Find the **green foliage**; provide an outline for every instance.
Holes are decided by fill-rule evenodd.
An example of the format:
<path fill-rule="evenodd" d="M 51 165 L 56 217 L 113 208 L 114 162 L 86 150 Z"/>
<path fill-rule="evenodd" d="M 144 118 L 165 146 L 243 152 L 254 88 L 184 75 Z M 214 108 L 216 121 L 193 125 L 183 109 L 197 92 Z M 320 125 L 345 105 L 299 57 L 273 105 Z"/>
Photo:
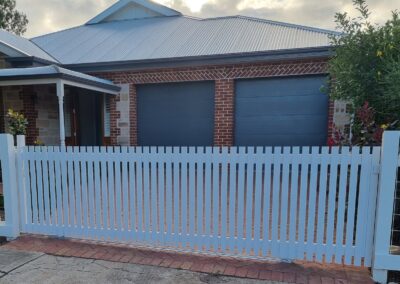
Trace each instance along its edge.
<path fill-rule="evenodd" d="M 14 33 L 18 35 L 21 35 L 25 33 L 28 22 L 26 15 L 16 10 L 16 0 L 0 0 L 0 28 Z"/>
<path fill-rule="evenodd" d="M 398 11 L 392 12 L 392 18 L 382 26 L 374 25 L 369 21 L 370 13 L 365 0 L 353 0 L 353 4 L 360 14 L 358 18 L 350 18 L 347 13 L 336 13 L 335 21 L 344 34 L 330 37 L 335 48 L 335 56 L 330 60 L 329 67 L 331 78 L 331 95 L 333 99 L 347 100 L 353 104 L 353 113 L 362 108 L 367 101 L 375 113 L 375 121 L 377 125 L 386 124 L 392 124 L 400 119 L 400 19 Z"/>
<path fill-rule="evenodd" d="M 20 135 L 25 135 L 28 124 L 28 122 L 26 118 L 21 114 L 10 109 L 7 114 L 8 126 L 10 132 L 13 136 Z"/>

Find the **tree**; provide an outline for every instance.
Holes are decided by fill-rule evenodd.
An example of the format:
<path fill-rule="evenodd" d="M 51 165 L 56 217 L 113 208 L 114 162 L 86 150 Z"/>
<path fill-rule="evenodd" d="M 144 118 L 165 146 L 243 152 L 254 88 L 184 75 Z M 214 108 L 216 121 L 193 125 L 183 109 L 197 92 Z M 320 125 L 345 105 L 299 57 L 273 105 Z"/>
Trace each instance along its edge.
<path fill-rule="evenodd" d="M 331 77 L 330 92 L 333 99 L 345 100 L 351 103 L 354 115 L 358 112 L 367 104 L 374 113 L 376 125 L 384 127 L 390 125 L 398 128 L 400 124 L 395 121 L 400 121 L 400 17 L 397 11 L 392 12 L 392 17 L 383 26 L 370 23 L 370 12 L 365 0 L 353 0 L 354 6 L 361 16 L 351 19 L 347 13 L 336 13 L 335 20 L 342 34 L 331 37 L 334 48 L 334 56 L 329 63 L 329 69 Z M 360 123 L 355 115 L 355 130 L 360 128 Z"/>
<path fill-rule="evenodd" d="M 21 35 L 25 33 L 28 22 L 26 15 L 16 10 L 16 0 L 0 0 L 0 28 L 14 33 L 18 35 Z"/>

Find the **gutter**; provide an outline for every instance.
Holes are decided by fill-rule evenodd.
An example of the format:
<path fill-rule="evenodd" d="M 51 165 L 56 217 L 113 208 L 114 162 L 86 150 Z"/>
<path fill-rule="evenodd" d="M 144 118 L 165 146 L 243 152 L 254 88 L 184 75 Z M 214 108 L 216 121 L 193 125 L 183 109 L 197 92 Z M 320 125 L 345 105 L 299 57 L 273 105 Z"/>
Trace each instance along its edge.
<path fill-rule="evenodd" d="M 138 60 L 126 61 L 103 62 L 76 64 L 65 64 L 60 66 L 72 70 L 85 73 L 89 72 L 130 71 L 134 70 L 135 71 L 162 68 L 191 67 L 215 65 L 240 64 L 261 62 L 275 62 L 285 60 L 314 59 L 322 59 L 332 57 L 333 53 L 332 46 L 326 46 L 322 47 L 281 50 L 276 51 L 241 53 L 237 54 L 213 55 L 186 57 L 159 59 Z"/>

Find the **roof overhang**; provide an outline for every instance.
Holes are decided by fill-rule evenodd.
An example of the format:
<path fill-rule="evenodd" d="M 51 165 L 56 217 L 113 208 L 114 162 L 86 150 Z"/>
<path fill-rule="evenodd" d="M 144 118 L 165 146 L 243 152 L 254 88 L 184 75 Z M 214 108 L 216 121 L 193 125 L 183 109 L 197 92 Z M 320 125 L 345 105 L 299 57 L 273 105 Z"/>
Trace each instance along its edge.
<path fill-rule="evenodd" d="M 220 55 L 213 55 L 190 57 L 171 58 L 129 61 L 103 62 L 76 64 L 69 64 L 63 65 L 67 68 L 82 72 L 100 72 L 115 71 L 138 70 L 144 70 L 162 68 L 191 67 L 196 66 L 222 65 L 233 64 L 241 64 L 263 62 L 272 62 L 290 60 L 300 60 L 320 58 L 328 58 L 333 56 L 334 47 L 330 46 L 322 46 L 324 47 L 304 48 L 259 52 L 240 53 Z"/>
<path fill-rule="evenodd" d="M 115 85 L 110 81 L 102 79 L 96 77 L 62 68 L 54 65 L 42 67 L 4 69 L 0 70 L 0 86 L 36 85 L 49 84 L 56 84 L 61 80 L 64 84 L 77 87 L 114 95 L 118 94 L 120 92 L 121 88 Z"/>

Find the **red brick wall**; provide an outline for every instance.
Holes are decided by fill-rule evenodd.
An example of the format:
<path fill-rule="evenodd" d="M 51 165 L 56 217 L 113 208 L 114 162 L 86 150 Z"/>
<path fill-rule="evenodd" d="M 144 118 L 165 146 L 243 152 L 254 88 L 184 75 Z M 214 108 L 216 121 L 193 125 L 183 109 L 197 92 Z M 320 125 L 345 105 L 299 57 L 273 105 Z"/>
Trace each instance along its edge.
<path fill-rule="evenodd" d="M 38 117 L 38 113 L 35 107 L 35 100 L 36 94 L 35 94 L 33 86 L 24 86 L 20 94 L 20 97 L 23 103 L 23 108 L 22 113 L 26 118 L 28 120 L 28 124 L 26 136 L 26 141 L 27 145 L 33 145 L 39 135 L 39 129 L 37 128 L 36 121 Z"/>
<path fill-rule="evenodd" d="M 234 144 L 234 81 L 237 79 L 262 78 L 286 76 L 327 74 L 327 58 L 320 59 L 257 63 L 216 66 L 186 67 L 185 68 L 144 70 L 138 71 L 126 71 L 95 73 L 92 75 L 111 80 L 117 84 L 130 84 L 130 135 L 131 145 L 137 145 L 137 122 L 136 99 L 136 85 L 141 84 L 146 84 L 176 82 L 203 81 L 214 80 L 216 85 L 215 102 L 215 125 L 214 138 L 215 146 L 230 146 Z M 117 126 L 116 120 L 120 115 L 114 106 L 112 109 L 111 119 L 115 121 L 110 124 L 112 128 Z M 111 132 L 114 137 L 112 141 L 116 141 L 116 135 L 120 134 L 117 129 Z M 330 117 L 333 117 L 333 112 L 329 111 Z"/>
<path fill-rule="evenodd" d="M 234 99 L 235 101 L 234 92 L 235 85 L 233 79 L 219 79 L 215 81 L 215 118 L 214 141 L 214 145 L 233 146 L 234 144 Z"/>

